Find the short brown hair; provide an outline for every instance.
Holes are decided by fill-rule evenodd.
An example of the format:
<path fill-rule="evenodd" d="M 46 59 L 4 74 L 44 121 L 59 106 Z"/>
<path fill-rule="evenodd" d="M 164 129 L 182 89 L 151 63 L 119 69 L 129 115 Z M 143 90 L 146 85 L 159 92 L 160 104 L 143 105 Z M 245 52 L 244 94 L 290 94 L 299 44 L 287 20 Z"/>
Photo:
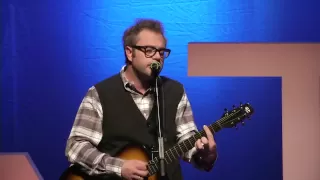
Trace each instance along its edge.
<path fill-rule="evenodd" d="M 159 33 L 163 36 L 165 44 L 166 45 L 167 44 L 167 40 L 164 35 L 164 29 L 162 24 L 160 21 L 152 19 L 138 19 L 134 25 L 125 30 L 122 39 L 124 51 L 125 51 L 125 47 L 128 46 L 132 46 L 136 45 L 137 39 L 138 34 L 143 30 L 147 29 L 157 33 Z M 125 54 L 126 62 L 128 62 L 127 57 L 125 52 L 124 52 Z"/>

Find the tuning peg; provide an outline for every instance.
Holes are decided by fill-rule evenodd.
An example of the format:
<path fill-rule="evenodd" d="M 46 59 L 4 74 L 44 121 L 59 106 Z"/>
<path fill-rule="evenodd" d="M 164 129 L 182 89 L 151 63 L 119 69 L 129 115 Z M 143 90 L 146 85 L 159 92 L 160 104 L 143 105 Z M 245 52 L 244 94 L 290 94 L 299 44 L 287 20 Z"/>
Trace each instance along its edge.
<path fill-rule="evenodd" d="M 227 114 L 228 110 L 227 107 L 226 109 L 225 107 L 224 110 Z"/>
<path fill-rule="evenodd" d="M 245 123 L 243 120 L 241 123 L 244 127 Z"/>
<path fill-rule="evenodd" d="M 240 101 L 240 107 L 244 106 L 243 105 L 242 101 L 241 103 Z"/>
<path fill-rule="evenodd" d="M 234 104 L 233 106 L 232 106 L 234 110 L 236 106 Z"/>

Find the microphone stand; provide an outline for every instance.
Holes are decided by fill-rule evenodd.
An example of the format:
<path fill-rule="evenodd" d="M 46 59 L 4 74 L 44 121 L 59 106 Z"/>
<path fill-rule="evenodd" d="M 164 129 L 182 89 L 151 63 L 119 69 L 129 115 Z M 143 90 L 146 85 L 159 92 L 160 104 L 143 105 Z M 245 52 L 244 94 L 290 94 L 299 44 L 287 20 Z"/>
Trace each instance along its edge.
<path fill-rule="evenodd" d="M 158 148 L 160 163 L 160 174 L 163 178 L 164 177 L 166 173 L 165 171 L 164 152 L 164 136 L 165 120 L 164 95 L 162 83 L 160 76 L 156 76 L 155 83 L 155 90 L 157 107 L 157 111 L 158 129 Z M 161 95 L 159 99 L 159 96 L 159 87 L 160 87 Z M 162 118 L 161 120 L 160 112 L 162 112 Z M 161 100 L 161 105 L 160 102 L 160 98 Z"/>

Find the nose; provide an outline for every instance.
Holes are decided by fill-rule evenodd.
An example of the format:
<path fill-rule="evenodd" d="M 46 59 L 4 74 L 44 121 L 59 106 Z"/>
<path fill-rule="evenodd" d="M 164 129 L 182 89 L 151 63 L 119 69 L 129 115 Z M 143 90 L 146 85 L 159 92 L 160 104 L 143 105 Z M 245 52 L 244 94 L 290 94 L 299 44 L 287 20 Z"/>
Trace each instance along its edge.
<path fill-rule="evenodd" d="M 162 58 L 159 51 L 158 51 L 154 54 L 153 58 L 154 60 L 161 61 Z"/>

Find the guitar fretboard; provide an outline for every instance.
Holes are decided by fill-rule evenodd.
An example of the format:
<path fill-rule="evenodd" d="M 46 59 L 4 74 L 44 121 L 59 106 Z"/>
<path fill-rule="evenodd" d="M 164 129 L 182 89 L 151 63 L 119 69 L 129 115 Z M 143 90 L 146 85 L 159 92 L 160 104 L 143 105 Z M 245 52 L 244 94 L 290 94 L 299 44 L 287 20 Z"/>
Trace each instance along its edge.
<path fill-rule="evenodd" d="M 186 153 L 194 147 L 195 145 L 196 140 L 202 137 L 202 136 L 206 136 L 205 130 L 201 130 L 189 138 L 175 145 L 169 149 L 164 152 L 164 160 L 166 164 L 168 164 L 180 157 Z M 149 161 L 148 163 L 148 167 L 149 175 L 150 176 L 156 173 L 159 169 L 159 157 L 155 157 L 154 159 Z M 223 118 L 214 123 L 208 126 L 208 127 L 211 131 L 215 133 L 222 129 L 221 123 L 222 123 Z"/>

